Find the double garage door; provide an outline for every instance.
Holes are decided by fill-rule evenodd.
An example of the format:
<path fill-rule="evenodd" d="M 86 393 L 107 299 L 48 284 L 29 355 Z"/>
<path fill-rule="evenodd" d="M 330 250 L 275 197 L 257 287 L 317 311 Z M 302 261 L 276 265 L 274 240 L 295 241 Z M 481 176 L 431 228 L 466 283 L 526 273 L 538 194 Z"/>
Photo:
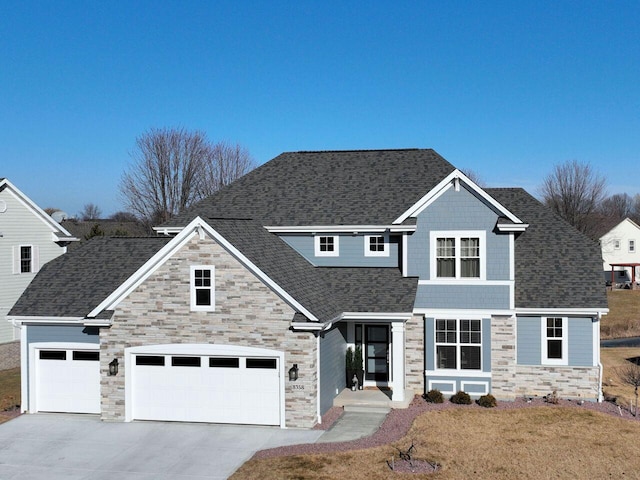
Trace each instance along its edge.
<path fill-rule="evenodd" d="M 208 345 L 156 345 L 128 349 L 126 364 L 117 375 L 125 375 L 125 402 L 128 420 L 152 420 L 269 425 L 280 425 L 283 414 L 281 372 L 282 353 L 258 348 Z M 31 399 L 29 411 L 85 413 L 100 413 L 100 361 L 97 347 L 74 344 L 32 344 L 30 385 Z"/>
<path fill-rule="evenodd" d="M 175 354 L 141 353 L 132 355 L 132 376 L 131 380 L 132 394 L 132 419 L 222 423 L 280 425 L 280 371 L 279 358 L 254 356 Z"/>

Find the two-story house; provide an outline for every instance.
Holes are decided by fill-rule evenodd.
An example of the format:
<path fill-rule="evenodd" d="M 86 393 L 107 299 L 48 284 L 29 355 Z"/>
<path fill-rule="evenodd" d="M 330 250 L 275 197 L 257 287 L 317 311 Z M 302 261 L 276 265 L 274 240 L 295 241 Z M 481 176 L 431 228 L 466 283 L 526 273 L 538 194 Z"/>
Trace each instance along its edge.
<path fill-rule="evenodd" d="M 614 227 L 600 238 L 600 242 L 603 260 L 603 267 L 605 279 L 613 284 L 631 285 L 640 283 L 640 226 L 629 218 L 626 218 Z"/>
<path fill-rule="evenodd" d="M 0 369 L 19 366 L 19 333 L 7 320 L 8 312 L 38 272 L 40 266 L 66 252 L 66 246 L 76 239 L 41 209 L 37 205 L 6 178 L 0 178 Z"/>
<path fill-rule="evenodd" d="M 160 227 L 156 238 L 96 238 L 45 267 L 10 313 L 23 332 L 23 411 L 99 412 L 104 419 L 129 421 L 139 419 L 278 425 L 284 427 L 311 427 L 321 419 L 345 385 L 345 352 L 348 346 L 362 346 L 365 387 L 388 387 L 394 407 L 433 388 L 449 395 L 461 389 L 476 397 L 489 392 L 502 400 L 557 391 L 560 396 L 599 401 L 602 370 L 599 359 L 599 320 L 607 311 L 599 248 L 520 188 L 482 189 L 433 150 L 402 150 L 283 153 Z"/>

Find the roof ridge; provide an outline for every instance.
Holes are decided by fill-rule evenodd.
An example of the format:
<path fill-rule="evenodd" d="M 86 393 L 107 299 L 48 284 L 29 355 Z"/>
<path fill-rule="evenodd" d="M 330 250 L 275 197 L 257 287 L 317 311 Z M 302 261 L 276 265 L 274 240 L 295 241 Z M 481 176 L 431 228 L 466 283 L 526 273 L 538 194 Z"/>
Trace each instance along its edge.
<path fill-rule="evenodd" d="M 396 149 L 356 149 L 334 150 L 306 150 L 287 152 L 285 153 L 295 153 L 299 154 L 316 153 L 343 153 L 366 152 L 381 152 L 416 151 L 434 151 L 430 148 L 398 148 Z"/>

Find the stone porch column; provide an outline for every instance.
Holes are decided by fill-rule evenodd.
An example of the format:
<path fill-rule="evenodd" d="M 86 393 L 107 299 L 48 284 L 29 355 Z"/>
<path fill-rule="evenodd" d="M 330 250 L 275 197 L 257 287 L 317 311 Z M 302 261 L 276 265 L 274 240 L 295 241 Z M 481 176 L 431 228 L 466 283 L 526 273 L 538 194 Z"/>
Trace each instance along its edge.
<path fill-rule="evenodd" d="M 392 376 L 393 380 L 392 385 L 392 401 L 404 401 L 405 397 L 405 325 L 403 321 L 394 321 L 391 328 L 392 338 L 392 363 L 393 369 Z"/>

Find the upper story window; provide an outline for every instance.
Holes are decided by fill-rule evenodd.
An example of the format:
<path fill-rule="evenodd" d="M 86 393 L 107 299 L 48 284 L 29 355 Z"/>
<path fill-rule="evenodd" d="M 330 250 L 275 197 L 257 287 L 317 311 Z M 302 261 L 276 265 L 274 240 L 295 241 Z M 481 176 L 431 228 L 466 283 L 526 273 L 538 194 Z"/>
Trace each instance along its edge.
<path fill-rule="evenodd" d="M 214 276 L 215 270 L 213 266 L 192 266 L 190 278 L 190 296 L 191 310 L 196 311 L 215 311 L 215 278 Z"/>
<path fill-rule="evenodd" d="M 314 248 L 316 256 L 339 256 L 339 236 L 328 236 L 318 235 L 314 237 Z"/>
<path fill-rule="evenodd" d="M 38 247 L 30 245 L 22 245 L 13 247 L 13 274 L 35 273 L 39 270 Z"/>
<path fill-rule="evenodd" d="M 621 248 L 620 241 L 619 239 L 614 239 L 613 242 L 614 249 L 619 250 Z"/>
<path fill-rule="evenodd" d="M 435 326 L 436 350 L 436 369 L 469 370 L 481 370 L 481 365 L 482 336 L 481 329 L 481 320 L 477 319 L 435 319 Z"/>
<path fill-rule="evenodd" d="M 484 279 L 486 270 L 485 239 L 485 232 L 431 232 L 431 279 Z"/>
<path fill-rule="evenodd" d="M 364 239 L 365 241 L 365 256 L 389 256 L 389 246 L 388 237 L 384 235 L 365 235 Z"/>
<path fill-rule="evenodd" d="M 565 317 L 542 317 L 542 364 L 555 365 L 568 365 L 568 342 L 567 338 L 568 328 L 568 319 Z"/>
<path fill-rule="evenodd" d="M 635 246 L 635 240 L 629 240 L 628 247 L 628 251 L 631 253 L 635 253 L 636 249 Z"/>

